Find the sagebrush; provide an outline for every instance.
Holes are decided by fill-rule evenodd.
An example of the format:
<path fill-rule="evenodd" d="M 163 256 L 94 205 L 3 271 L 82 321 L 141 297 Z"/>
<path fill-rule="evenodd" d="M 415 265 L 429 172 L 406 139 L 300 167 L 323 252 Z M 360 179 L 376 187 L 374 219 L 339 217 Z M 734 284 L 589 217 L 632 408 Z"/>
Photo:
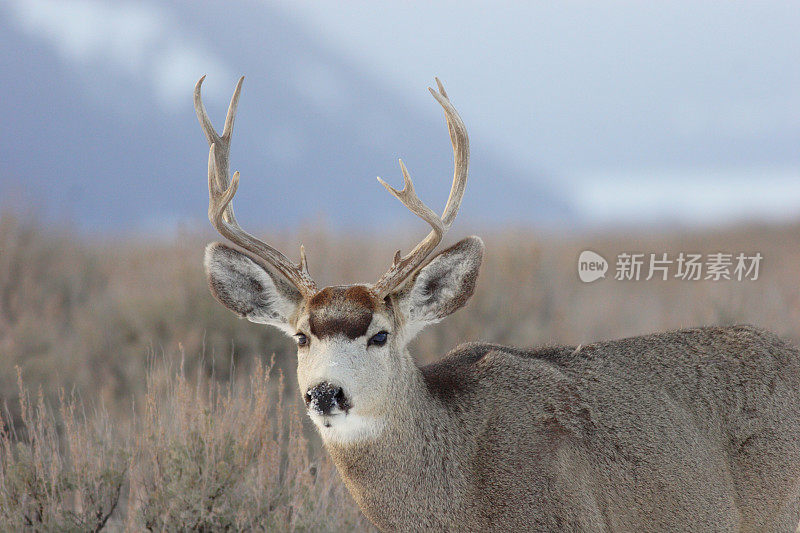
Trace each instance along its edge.
<path fill-rule="evenodd" d="M 68 230 L 48 229 L 7 214 L 0 215 L 0 399 L 4 404 L 0 482 L 0 529 L 131 529 L 187 529 L 358 530 L 369 527 L 346 492 L 297 403 L 293 343 L 274 330 L 238 320 L 209 296 L 202 267 L 203 234 L 186 231 L 172 239 L 150 241 L 136 238 L 88 239 Z M 750 323 L 765 327 L 796 342 L 800 311 L 800 286 L 795 282 L 800 255 L 800 224 L 775 227 L 749 225 L 716 230 L 621 233 L 540 234 L 527 230 L 483 233 L 487 251 L 475 295 L 466 308 L 419 336 L 411 350 L 423 363 L 435 360 L 462 341 L 481 340 L 513 345 L 574 344 L 696 325 Z M 760 252 L 764 256 L 758 281 L 602 281 L 584 285 L 575 272 L 578 254 L 587 248 L 612 259 L 618 252 Z M 415 233 L 386 238 L 305 230 L 298 235 L 270 236 L 280 249 L 291 250 L 301 240 L 309 251 L 311 273 L 323 285 L 376 279 L 393 256 L 392 242 L 414 243 Z"/>

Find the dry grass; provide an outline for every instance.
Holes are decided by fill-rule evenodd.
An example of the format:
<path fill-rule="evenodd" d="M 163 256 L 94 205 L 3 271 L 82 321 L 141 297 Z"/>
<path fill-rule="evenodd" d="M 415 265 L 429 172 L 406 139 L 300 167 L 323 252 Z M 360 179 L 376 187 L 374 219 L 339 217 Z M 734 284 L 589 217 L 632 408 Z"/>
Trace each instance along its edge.
<path fill-rule="evenodd" d="M 295 405 L 283 406 L 281 379 L 271 383 L 269 367 L 260 364 L 242 384 L 231 380 L 227 385 L 200 377 L 189 381 L 181 368 L 174 370 L 163 360 L 149 367 L 143 412 L 133 417 L 129 424 L 111 423 L 106 413 L 97 410 L 86 416 L 80 398 L 61 396 L 58 409 L 51 409 L 41 392 L 34 405 L 19 375 L 20 410 L 24 431 L 16 432 L 8 417 L 0 418 L 5 429 L 0 434 L 0 530 L 73 531 L 127 530 L 135 531 L 367 531 L 372 528 L 351 499 L 326 455 L 317 447 L 310 446 L 302 431 L 300 410 Z"/>
<path fill-rule="evenodd" d="M 7 532 L 28 529 L 39 531 L 65 530 L 72 531 L 98 531 L 105 527 L 118 506 L 125 475 L 127 450 L 115 440 L 106 413 L 95 413 L 90 417 L 83 412 L 81 403 L 73 396 L 68 398 L 61 392 L 57 412 L 50 408 L 40 390 L 34 404 L 29 391 L 23 385 L 21 373 L 17 368 L 18 375 L 20 416 L 23 426 L 18 434 L 13 423 L 6 417 L 1 417 L 0 436 L 0 529 Z"/>
<path fill-rule="evenodd" d="M 271 387 L 269 366 L 257 365 L 243 385 L 230 382 L 226 385 L 199 377 L 191 384 L 182 371 L 174 373 L 150 372 L 144 411 L 137 422 L 130 463 L 131 501 L 127 515 L 130 529 L 211 531 L 240 530 L 294 531 L 324 531 L 365 529 L 366 522 L 340 482 L 333 467 L 319 449 L 312 450 L 302 432 L 300 412 L 295 406 L 283 408 L 281 378 Z"/>
<path fill-rule="evenodd" d="M 0 397 L 6 405 L 0 449 L 0 529 L 94 529 L 105 521 L 105 529 L 175 529 L 362 530 L 369 527 L 349 498 L 310 425 L 297 408 L 293 345 L 277 331 L 238 320 L 209 296 L 202 270 L 203 235 L 187 233 L 170 242 L 122 241 L 89 242 L 72 234 L 43 229 L 6 215 L 0 217 L 0 369 Z M 482 340 L 510 344 L 579 343 L 694 325 L 750 322 L 799 341 L 800 291 L 796 273 L 800 260 L 800 225 L 778 227 L 742 227 L 716 231 L 550 236 L 525 231 L 485 234 L 487 252 L 476 294 L 468 307 L 421 335 L 411 348 L 421 362 L 432 361 L 464 340 Z M 612 259 L 618 252 L 761 252 L 764 258 L 758 282 L 658 281 L 580 283 L 576 271 L 577 256 L 586 248 Z M 417 234 L 381 238 L 305 232 L 272 238 L 281 249 L 291 251 L 301 239 L 309 252 L 311 271 L 321 284 L 377 279 L 399 243 L 407 250 Z M 37 392 L 32 396 L 20 382 L 14 366 L 21 367 L 25 383 Z"/>

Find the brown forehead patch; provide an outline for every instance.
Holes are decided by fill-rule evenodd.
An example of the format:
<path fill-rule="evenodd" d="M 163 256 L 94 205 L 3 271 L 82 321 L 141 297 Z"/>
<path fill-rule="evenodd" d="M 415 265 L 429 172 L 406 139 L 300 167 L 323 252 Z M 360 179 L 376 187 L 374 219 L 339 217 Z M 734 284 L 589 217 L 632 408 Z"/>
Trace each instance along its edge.
<path fill-rule="evenodd" d="M 329 337 L 340 334 L 352 339 L 365 335 L 372 320 L 372 316 L 375 309 L 375 302 L 372 295 L 364 286 L 335 286 L 325 288 L 313 296 L 308 304 L 310 329 L 312 334 L 318 338 Z"/>

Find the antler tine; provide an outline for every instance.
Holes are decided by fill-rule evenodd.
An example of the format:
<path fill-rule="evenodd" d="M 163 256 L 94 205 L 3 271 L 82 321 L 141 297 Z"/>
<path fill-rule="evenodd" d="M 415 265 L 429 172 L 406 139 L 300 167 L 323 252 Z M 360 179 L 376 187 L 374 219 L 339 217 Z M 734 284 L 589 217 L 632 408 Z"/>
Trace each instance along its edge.
<path fill-rule="evenodd" d="M 219 136 L 214 129 L 201 98 L 201 90 L 202 84 L 207 75 L 203 75 L 196 84 L 194 92 L 194 106 L 198 119 L 210 145 L 219 142 Z"/>
<path fill-rule="evenodd" d="M 391 186 L 379 177 L 377 179 L 388 191 L 405 205 L 408 209 L 431 225 L 434 233 L 441 237 L 444 232 L 442 222 L 438 215 L 421 201 L 414 190 L 413 183 L 401 158 L 399 161 L 404 180 L 404 185 L 403 190 L 399 191 Z"/>
<path fill-rule="evenodd" d="M 295 264 L 277 250 L 243 230 L 236 220 L 231 203 L 239 184 L 239 171 L 235 172 L 232 179 L 228 180 L 229 166 L 230 142 L 239 98 L 244 77 L 239 79 L 229 106 L 222 135 L 217 134 L 209 118 L 201 98 L 201 88 L 205 75 L 196 84 L 194 95 L 194 105 L 198 119 L 210 145 L 208 167 L 209 197 L 209 220 L 221 235 L 240 247 L 273 266 L 295 285 L 303 296 L 310 296 L 317 292 L 315 283 L 308 273 L 307 264 L 304 250 L 301 246 L 301 259 L 299 264 Z"/>
<path fill-rule="evenodd" d="M 468 176 L 469 154 L 469 141 L 466 127 L 457 111 L 452 105 L 440 80 L 436 77 L 436 82 L 439 89 L 438 93 L 429 87 L 429 91 L 443 108 L 452 144 L 454 157 L 454 172 L 453 183 L 449 197 L 442 216 L 442 220 L 445 230 L 449 229 L 455 218 L 462 202 Z"/>
<path fill-rule="evenodd" d="M 465 125 L 452 105 L 440 80 L 436 78 L 438 92 L 429 87 L 429 91 L 443 108 L 454 153 L 454 176 L 450 194 L 441 218 L 418 199 L 405 166 L 400 159 L 400 164 L 404 180 L 403 190 L 399 191 L 390 186 L 380 178 L 377 179 L 387 190 L 414 213 L 431 225 L 432 231 L 408 254 L 401 258 L 399 250 L 395 255 L 392 265 L 386 273 L 373 285 L 372 290 L 381 297 L 384 297 L 401 284 L 423 263 L 426 258 L 438 245 L 456 217 L 464 195 L 468 173 L 469 153 L 469 143 Z"/>
<path fill-rule="evenodd" d="M 209 160 L 209 191 L 213 182 L 215 191 L 219 193 L 228 189 L 229 162 L 230 144 L 233 126 L 244 77 L 240 77 L 228 108 L 222 136 L 217 133 L 211 122 L 201 98 L 201 88 L 206 76 L 200 78 L 195 87 L 194 96 L 194 106 L 199 121 L 210 146 L 216 145 L 218 149 L 214 151 L 216 155 L 213 163 Z M 228 206 L 225 210 L 225 216 L 228 222 L 236 224 L 232 208 Z M 219 173 L 211 167 L 215 165 L 219 167 Z"/>
<path fill-rule="evenodd" d="M 302 273 L 303 273 L 310 278 L 308 270 L 307 260 L 304 247 L 301 243 L 300 248 L 300 258 L 299 267 Z"/>

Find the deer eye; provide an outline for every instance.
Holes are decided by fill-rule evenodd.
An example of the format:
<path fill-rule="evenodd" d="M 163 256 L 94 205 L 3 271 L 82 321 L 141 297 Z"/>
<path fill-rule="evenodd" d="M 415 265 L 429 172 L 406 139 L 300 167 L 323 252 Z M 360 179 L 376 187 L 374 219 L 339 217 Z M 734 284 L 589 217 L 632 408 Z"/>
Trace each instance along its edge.
<path fill-rule="evenodd" d="M 381 331 L 371 337 L 368 341 L 368 346 L 374 345 L 379 346 L 383 346 L 386 342 L 389 333 L 385 331 Z"/>
<path fill-rule="evenodd" d="M 294 335 L 294 336 L 299 347 L 307 346 L 309 342 L 308 338 L 305 334 L 301 333 L 298 333 Z"/>

